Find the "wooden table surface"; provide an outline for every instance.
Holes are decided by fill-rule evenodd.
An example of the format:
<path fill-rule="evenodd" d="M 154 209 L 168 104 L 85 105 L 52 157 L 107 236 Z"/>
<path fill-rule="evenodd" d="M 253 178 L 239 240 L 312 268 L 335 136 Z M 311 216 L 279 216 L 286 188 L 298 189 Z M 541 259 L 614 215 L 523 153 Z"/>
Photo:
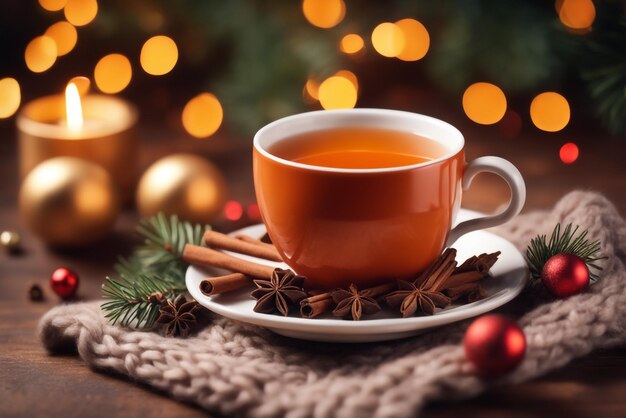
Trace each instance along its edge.
<path fill-rule="evenodd" d="M 22 233 L 24 254 L 14 256 L 0 252 L 0 417 L 77 417 L 202 416 L 204 412 L 191 406 L 176 402 L 145 387 L 118 377 L 92 371 L 75 356 L 48 356 L 36 336 L 36 326 L 40 316 L 59 301 L 46 287 L 50 271 L 59 266 L 68 266 L 78 271 L 81 277 L 80 298 L 97 299 L 103 278 L 108 273 L 117 254 L 127 252 L 133 242 L 131 231 L 138 217 L 130 207 L 125 211 L 111 237 L 95 247 L 69 252 L 59 252 L 48 249 L 30 233 L 19 218 L 16 205 L 18 187 L 14 128 L 10 122 L 0 124 L 0 229 L 13 229 Z M 615 202 L 622 214 L 626 214 L 625 172 L 626 140 L 605 138 L 595 130 L 582 128 L 566 131 L 567 139 L 577 142 L 581 148 L 581 157 L 576 164 L 566 166 L 558 161 L 558 149 L 564 138 L 544 135 L 526 127 L 518 138 L 508 139 L 502 136 L 496 127 L 482 127 L 472 124 L 459 114 L 447 113 L 431 103 L 413 109 L 447 118 L 466 134 L 468 158 L 489 154 L 504 156 L 518 166 L 526 178 L 528 189 L 527 210 L 551 207 L 565 192 L 577 188 L 599 190 Z M 593 353 L 539 379 L 514 386 L 496 388 L 470 401 L 430 405 L 424 410 L 423 417 L 491 416 L 526 417 L 611 417 L 626 416 L 626 348 Z M 249 141 L 237 141 L 226 134 L 206 141 L 189 140 L 177 129 L 147 129 L 145 121 L 140 129 L 143 168 L 160 156 L 174 152 L 191 151 L 206 155 L 217 163 L 227 176 L 231 197 L 246 203 L 253 201 Z M 507 197 L 507 190 L 497 178 L 485 174 L 465 197 L 464 207 L 488 211 L 497 207 Z M 46 302 L 36 303 L 27 300 L 27 287 L 32 281 L 41 284 L 47 294 Z M 227 232 L 248 222 L 230 223 L 221 218 L 216 223 L 217 228 Z"/>

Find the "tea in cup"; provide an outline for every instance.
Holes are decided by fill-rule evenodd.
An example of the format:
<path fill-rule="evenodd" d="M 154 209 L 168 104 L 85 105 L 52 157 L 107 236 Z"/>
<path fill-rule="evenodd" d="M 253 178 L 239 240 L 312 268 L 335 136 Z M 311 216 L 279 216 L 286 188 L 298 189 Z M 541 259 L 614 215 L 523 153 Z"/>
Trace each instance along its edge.
<path fill-rule="evenodd" d="M 317 288 L 346 287 L 353 283 L 362 288 L 391 280 L 414 278 L 440 255 L 443 249 L 465 233 L 504 223 L 519 213 L 525 201 L 525 186 L 521 174 L 510 162 L 498 157 L 481 157 L 468 163 L 465 159 L 463 135 L 450 124 L 428 116 L 401 111 L 377 109 L 349 109 L 310 112 L 283 118 L 267 125 L 255 135 L 253 147 L 253 164 L 255 191 L 262 217 L 271 239 L 286 263 L 298 274 L 306 276 L 308 285 Z M 492 172 L 502 177 L 511 187 L 511 201 L 502 213 L 466 221 L 454 226 L 464 190 L 479 172 Z"/>

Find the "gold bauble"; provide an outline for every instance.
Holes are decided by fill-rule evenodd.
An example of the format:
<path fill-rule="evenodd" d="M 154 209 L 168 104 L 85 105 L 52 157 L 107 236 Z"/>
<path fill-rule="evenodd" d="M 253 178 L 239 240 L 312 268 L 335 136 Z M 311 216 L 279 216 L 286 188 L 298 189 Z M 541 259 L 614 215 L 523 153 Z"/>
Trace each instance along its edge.
<path fill-rule="evenodd" d="M 119 213 L 120 206 L 118 192 L 109 174 L 100 166 L 82 159 L 71 157 L 57 157 L 45 161 L 34 168 L 25 178 L 21 186 L 19 197 L 20 212 L 25 221 L 35 234 L 49 244 L 55 246 L 72 247 L 90 244 L 100 239 L 110 232 Z"/>
<path fill-rule="evenodd" d="M 167 215 L 177 214 L 179 218 L 196 223 L 210 223 L 220 212 L 225 202 L 226 196 L 225 182 L 221 173 L 212 163 L 198 156 L 187 154 L 174 154 L 159 160 L 152 164 L 143 175 L 137 188 L 136 199 L 137 208 L 142 216 L 151 216 L 163 211 Z"/>

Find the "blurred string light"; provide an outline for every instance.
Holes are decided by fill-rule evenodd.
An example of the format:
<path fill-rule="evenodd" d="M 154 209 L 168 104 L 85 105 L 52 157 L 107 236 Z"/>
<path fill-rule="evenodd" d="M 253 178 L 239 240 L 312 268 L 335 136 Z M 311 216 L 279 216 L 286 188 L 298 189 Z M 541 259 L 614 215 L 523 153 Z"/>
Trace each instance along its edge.
<path fill-rule="evenodd" d="M 323 109 L 344 108 L 354 107 L 358 95 L 359 85 L 357 76 L 352 72 L 348 70 L 341 70 L 336 72 L 333 76 L 345 79 L 351 83 L 352 88 L 347 88 L 345 83 L 340 83 L 340 89 L 335 91 L 332 87 L 336 87 L 336 81 L 330 80 L 330 87 L 326 86 L 323 95 L 324 99 L 322 105 Z M 311 77 L 307 81 L 304 88 L 305 99 L 312 101 L 320 101 L 320 84 L 315 78 Z"/>
<path fill-rule="evenodd" d="M 590 29 L 595 19 L 596 13 L 595 7 L 592 0 L 557 0 L 555 4 L 561 23 L 570 29 L 579 30 L 586 30 Z"/>
<path fill-rule="evenodd" d="M 19 107 L 21 100 L 20 86 L 16 79 L 8 77 L 0 80 L 0 118 L 7 118 L 13 115 Z"/>
<path fill-rule="evenodd" d="M 344 19 L 346 11 L 346 7 L 343 0 L 303 0 L 302 7 L 303 13 L 308 22 L 317 27 L 327 29 L 335 26 L 341 22 Z"/>
<path fill-rule="evenodd" d="M 75 26 L 83 26 L 88 24 L 97 16 L 98 10 L 98 4 L 96 0 L 68 0 L 64 8 L 64 13 L 68 22 Z"/>
<path fill-rule="evenodd" d="M 55 42 L 50 36 L 40 36 L 33 39 L 27 46 L 25 50 L 25 61 L 28 68 L 35 73 L 40 73 L 46 71 L 55 63 L 57 56 L 57 47 Z"/>
<path fill-rule="evenodd" d="M 246 212 L 247 216 L 250 220 L 261 220 L 261 216 L 259 207 L 257 203 L 252 203 L 247 206 Z"/>
<path fill-rule="evenodd" d="M 126 56 L 115 53 L 103 57 L 96 65 L 94 72 L 94 79 L 96 84 L 101 91 L 109 94 L 118 93 L 127 87 L 131 80 L 132 76 L 132 68 L 129 60 Z"/>
<path fill-rule="evenodd" d="M 566 127 L 570 119 L 570 108 L 568 102 L 565 97 L 555 92 L 545 92 L 536 96 L 531 103 L 530 108 L 530 113 L 531 119 L 535 126 L 543 131 L 556 132 L 561 130 Z"/>
<path fill-rule="evenodd" d="M 578 146 L 574 143 L 566 143 L 561 147 L 559 152 L 559 156 L 562 162 L 566 164 L 570 164 L 574 162 L 578 159 L 579 154 L 579 150 Z"/>
<path fill-rule="evenodd" d="M 317 80 L 313 78 L 309 78 L 306 83 L 304 89 L 305 94 L 310 98 L 315 101 L 319 100 L 319 88 L 320 84 Z"/>
<path fill-rule="evenodd" d="M 325 109 L 353 108 L 355 106 L 357 99 L 357 89 L 351 80 L 345 77 L 336 75 L 328 78 L 322 82 L 319 88 L 319 99 L 321 106 Z"/>
<path fill-rule="evenodd" d="M 44 35 L 48 36 L 53 39 L 56 44 L 57 50 L 57 56 L 63 56 L 67 54 L 75 47 L 77 40 L 77 31 L 73 25 L 65 21 L 61 21 L 50 26 L 46 31 Z"/>
<path fill-rule="evenodd" d="M 352 72 L 348 70 L 341 70 L 333 74 L 336 76 L 345 78 L 351 82 L 358 96 L 358 91 L 359 87 L 358 80 L 355 74 Z"/>
<path fill-rule="evenodd" d="M 414 19 L 407 18 L 395 22 L 395 25 L 402 31 L 405 42 L 403 47 L 396 56 L 399 59 L 405 61 L 416 61 L 422 59 L 428 52 L 430 44 L 430 37 L 428 32 L 422 23 Z"/>
<path fill-rule="evenodd" d="M 147 40 L 142 47 L 140 55 L 140 59 L 141 65 L 145 72 L 152 75 L 163 75 L 168 73 L 173 69 L 177 62 L 178 58 L 178 49 L 176 44 L 170 37 L 159 35 Z"/>
<path fill-rule="evenodd" d="M 405 39 L 404 34 L 400 27 L 393 23 L 389 22 L 384 22 L 375 27 L 371 36 L 372 45 L 377 52 L 383 56 L 388 57 L 396 57 L 402 52 L 405 46 Z"/>
<path fill-rule="evenodd" d="M 185 106 L 182 113 L 182 123 L 185 130 L 191 135 L 198 138 L 205 138 L 214 134 L 219 128 L 223 120 L 223 110 L 219 101 L 215 95 L 208 93 L 202 93 L 190 100 Z"/>
<path fill-rule="evenodd" d="M 89 92 L 91 83 L 90 79 L 84 76 L 76 76 L 71 79 L 68 83 L 72 83 L 75 85 L 80 96 L 85 96 Z"/>
<path fill-rule="evenodd" d="M 363 50 L 364 46 L 364 41 L 362 37 L 357 34 L 352 33 L 344 36 L 341 40 L 339 46 L 340 51 L 346 54 L 355 54 Z"/>
<path fill-rule="evenodd" d="M 462 103 L 463 108 L 468 118 L 477 123 L 487 125 L 494 124 L 501 120 L 507 109 L 507 103 L 506 98 L 502 90 L 497 86 L 493 84 L 484 82 L 478 82 L 469 86 L 463 94 Z"/>
<path fill-rule="evenodd" d="M 227 201 L 224 207 L 224 215 L 228 220 L 232 221 L 236 221 L 240 220 L 243 214 L 243 209 L 242 204 L 237 201 L 231 200 Z"/>
<path fill-rule="evenodd" d="M 68 0 L 39 0 L 39 3 L 42 8 L 48 11 L 58 11 L 64 8 Z"/>

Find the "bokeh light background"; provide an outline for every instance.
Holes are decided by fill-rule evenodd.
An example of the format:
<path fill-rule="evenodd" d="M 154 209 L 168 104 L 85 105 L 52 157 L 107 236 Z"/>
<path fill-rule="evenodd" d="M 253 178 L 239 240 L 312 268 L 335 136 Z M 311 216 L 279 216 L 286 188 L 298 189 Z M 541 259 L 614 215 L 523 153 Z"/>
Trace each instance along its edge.
<path fill-rule="evenodd" d="M 623 90 L 611 96 L 616 109 L 612 125 L 596 115 L 597 99 L 584 85 L 585 75 L 568 67 L 568 62 L 584 62 L 582 43 L 596 36 L 600 21 L 624 19 L 624 3 L 617 1 L 582 0 L 530 1 L 513 0 L 464 2 L 459 0 L 445 0 L 441 2 L 320 0 L 262 2 L 257 0 L 216 1 L 212 0 L 110 0 L 21 0 L 0 4 L 0 127 L 8 131 L 21 104 L 41 95 L 60 94 L 71 79 L 81 94 L 98 93 L 122 95 L 139 106 L 142 126 L 172 138 L 171 150 L 193 148 L 185 141 L 208 141 L 246 143 L 261 125 L 279 117 L 308 110 L 362 107 L 400 108 L 440 117 L 460 127 L 468 139 L 484 136 L 493 146 L 480 150 L 485 154 L 496 153 L 498 149 L 520 147 L 537 149 L 536 174 L 549 174 L 541 160 L 568 170 L 585 159 L 588 144 L 577 139 L 594 131 L 604 138 L 622 138 L 619 117 L 626 107 L 626 83 L 619 78 L 608 88 Z M 238 202 L 228 203 L 227 219 L 256 211 Z"/>

